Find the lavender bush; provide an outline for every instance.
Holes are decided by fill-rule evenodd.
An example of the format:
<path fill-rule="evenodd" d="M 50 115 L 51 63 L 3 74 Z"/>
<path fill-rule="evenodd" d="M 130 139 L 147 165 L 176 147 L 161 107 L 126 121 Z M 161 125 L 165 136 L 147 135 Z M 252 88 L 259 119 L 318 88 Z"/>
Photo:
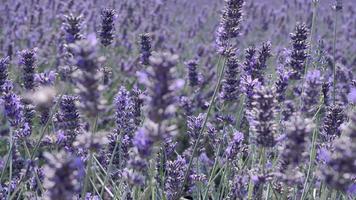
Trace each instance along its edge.
<path fill-rule="evenodd" d="M 92 1 L 54 0 L 1 0 L 0 10 L 0 199 L 102 200 L 111 199 L 144 199 L 165 200 L 198 199 L 207 200 L 226 199 L 347 200 L 356 198 L 356 110 L 355 50 L 356 20 L 354 3 L 350 0 L 294 0 L 249 1 L 241 0 L 184 0 L 174 1 L 152 0 L 96 0 Z"/>

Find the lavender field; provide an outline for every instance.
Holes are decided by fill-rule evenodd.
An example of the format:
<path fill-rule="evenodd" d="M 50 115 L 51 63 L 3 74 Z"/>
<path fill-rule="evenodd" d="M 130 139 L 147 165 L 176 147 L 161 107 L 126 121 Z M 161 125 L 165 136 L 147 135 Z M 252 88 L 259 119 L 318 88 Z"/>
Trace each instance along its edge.
<path fill-rule="evenodd" d="M 349 200 L 356 199 L 356 24 L 356 3 L 352 0 L 156 0 L 0 0 L 0 200 L 190 200 Z"/>

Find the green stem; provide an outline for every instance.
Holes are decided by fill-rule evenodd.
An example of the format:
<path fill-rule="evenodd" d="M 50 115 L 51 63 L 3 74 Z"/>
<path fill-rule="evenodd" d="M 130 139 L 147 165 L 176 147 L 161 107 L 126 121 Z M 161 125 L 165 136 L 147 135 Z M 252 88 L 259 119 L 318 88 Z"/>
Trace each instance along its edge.
<path fill-rule="evenodd" d="M 89 156 L 89 160 L 86 168 L 86 172 L 87 172 L 85 177 L 83 190 L 82 192 L 82 196 L 85 196 L 86 192 L 87 192 L 89 183 L 90 177 L 92 173 L 92 169 L 91 169 L 93 162 L 93 155 L 94 153 L 92 149 L 90 149 Z M 94 133 L 95 135 L 96 128 L 98 117 L 97 115 L 93 121 L 92 131 L 91 136 L 91 142 L 93 138 Z"/>
<path fill-rule="evenodd" d="M 192 166 L 193 161 L 195 154 L 197 150 L 198 144 L 205 129 L 209 116 L 215 101 L 215 99 L 218 93 L 221 83 L 225 68 L 225 61 L 220 72 L 216 86 L 207 111 L 201 130 L 195 143 L 194 146 L 191 158 L 190 158 L 188 166 L 184 176 L 183 183 L 179 191 L 177 196 L 180 197 L 182 193 L 188 178 L 189 173 Z M 220 58 L 219 56 L 218 67 L 220 64 L 221 56 Z"/>
<path fill-rule="evenodd" d="M 313 132 L 312 141 L 312 147 L 309 162 L 308 168 L 307 175 L 305 179 L 305 180 L 301 197 L 301 200 L 305 200 L 304 199 L 307 192 L 309 178 L 311 173 L 311 168 L 312 170 L 314 162 L 316 155 L 316 141 L 318 133 L 318 131 L 316 127 Z"/>
<path fill-rule="evenodd" d="M 210 174 L 207 186 L 206 187 L 206 188 L 203 199 L 204 200 L 206 199 L 208 194 L 211 183 L 213 179 L 215 172 L 216 174 L 216 169 L 218 162 L 218 157 L 220 153 L 220 148 L 221 150 L 222 143 L 220 143 L 216 157 L 214 162 L 213 167 Z"/>
<path fill-rule="evenodd" d="M 100 192 L 100 196 L 103 197 L 104 191 L 110 175 L 112 168 L 113 161 L 116 153 L 117 152 L 117 148 L 122 145 L 119 145 L 119 143 L 121 143 L 121 132 L 119 138 L 116 138 L 116 141 L 114 149 L 111 155 L 111 156 L 108 167 L 107 172 L 104 179 L 104 183 L 102 184 L 102 188 Z M 120 158 L 119 160 L 121 160 Z"/>
<path fill-rule="evenodd" d="M 8 193 L 7 199 L 9 199 L 11 192 L 11 187 L 12 183 L 11 185 L 12 177 L 12 154 L 13 153 L 9 154 L 10 158 L 9 163 L 9 178 Z M 9 139 L 10 143 L 10 149 L 12 149 L 13 143 L 13 131 L 10 129 Z"/>

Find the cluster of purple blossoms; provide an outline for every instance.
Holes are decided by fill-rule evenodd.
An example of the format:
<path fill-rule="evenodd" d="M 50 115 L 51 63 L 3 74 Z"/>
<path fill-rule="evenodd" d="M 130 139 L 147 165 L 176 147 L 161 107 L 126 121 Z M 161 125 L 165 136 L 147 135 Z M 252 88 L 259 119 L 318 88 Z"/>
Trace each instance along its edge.
<path fill-rule="evenodd" d="M 188 74 L 189 86 L 193 87 L 198 86 L 200 81 L 199 80 L 199 75 L 197 71 L 197 67 L 198 65 L 197 60 L 190 60 L 185 63 L 188 69 Z"/>
<path fill-rule="evenodd" d="M 171 119 L 176 109 L 176 104 L 178 100 L 174 94 L 174 91 L 178 91 L 184 85 L 184 81 L 180 79 L 175 79 L 173 76 L 174 72 L 174 68 L 177 62 L 178 56 L 168 53 L 155 53 L 150 58 L 150 67 L 146 70 L 138 74 L 140 83 L 146 87 L 147 94 L 146 99 L 148 106 L 147 116 L 148 118 L 143 127 L 138 129 L 133 139 L 133 153 L 130 157 L 128 164 L 131 169 L 125 171 L 125 175 L 129 182 L 142 184 L 143 178 L 142 173 L 147 163 L 145 160 L 152 156 L 154 144 L 164 141 L 170 137 L 170 130 L 169 119 Z"/>
<path fill-rule="evenodd" d="M 134 117 L 134 113 L 135 105 L 130 92 L 123 87 L 121 87 L 118 92 L 114 100 L 115 112 L 115 116 L 116 128 L 113 133 L 109 134 L 108 138 L 109 140 L 109 145 L 108 149 L 109 153 L 108 152 L 109 161 L 112 155 L 113 157 L 113 164 L 117 165 L 119 169 L 125 164 L 129 156 L 129 150 L 132 146 L 132 142 L 133 136 L 136 126 L 134 122 L 135 118 Z"/>
<path fill-rule="evenodd" d="M 258 54 L 256 56 L 256 51 L 257 51 L 254 47 L 250 47 L 245 50 L 245 55 L 244 70 L 246 74 L 251 76 L 253 78 L 251 79 L 256 79 L 260 81 L 262 83 L 264 83 L 264 76 L 263 72 L 267 67 L 267 61 L 271 56 L 271 46 L 270 42 L 267 42 L 263 43 L 261 48 L 258 50 Z"/>
<path fill-rule="evenodd" d="M 315 105 L 318 105 L 320 98 L 321 89 L 322 84 L 321 75 L 319 70 L 311 70 L 306 74 L 305 79 L 305 85 L 303 86 L 302 95 L 303 102 L 302 111 L 308 116 L 312 115 L 314 113 L 315 109 Z"/>
<path fill-rule="evenodd" d="M 278 103 L 281 103 L 285 101 L 286 100 L 285 95 L 286 91 L 288 87 L 290 74 L 287 70 L 283 68 L 279 68 L 277 72 L 277 81 L 275 82 L 275 86 L 276 90 L 277 98 Z"/>
<path fill-rule="evenodd" d="M 239 87 L 240 83 L 239 76 L 238 77 L 239 73 L 241 67 L 238 60 L 236 53 L 236 49 L 230 49 L 226 54 L 227 59 L 226 64 L 226 71 L 224 75 L 225 76 L 223 80 L 222 87 L 222 92 L 221 96 L 223 100 L 229 101 L 233 101 L 238 99 L 239 95 Z"/>
<path fill-rule="evenodd" d="M 100 37 L 102 45 L 107 46 L 111 44 L 114 38 L 115 24 L 114 25 L 115 15 L 116 15 L 115 10 L 106 8 L 101 11 L 101 26 Z"/>
<path fill-rule="evenodd" d="M 152 43 L 151 35 L 148 33 L 144 33 L 139 35 L 140 39 L 139 38 L 140 48 L 140 63 L 143 65 L 149 65 L 150 62 L 149 59 L 152 53 L 151 50 L 152 46 L 151 42 Z"/>
<path fill-rule="evenodd" d="M 2 103 L 4 106 L 4 110 L 6 117 L 7 117 L 10 124 L 15 130 L 17 134 L 18 137 L 23 137 L 27 136 L 31 134 L 30 128 L 28 123 L 25 122 L 24 113 L 24 109 L 23 105 L 19 96 L 14 93 L 13 88 L 13 84 L 11 81 L 7 80 L 3 86 Z"/>
<path fill-rule="evenodd" d="M 63 29 L 65 33 L 65 39 L 67 44 L 75 43 L 77 41 L 83 39 L 83 35 L 81 33 L 81 29 L 82 29 L 81 25 L 82 21 L 82 15 L 76 16 L 71 13 L 69 15 L 63 16 L 65 17 L 65 21 L 63 23 Z"/>
<path fill-rule="evenodd" d="M 24 72 L 23 75 L 23 85 L 26 90 L 33 90 L 35 87 L 35 72 L 36 68 L 35 64 L 36 60 L 36 53 L 34 49 L 27 49 L 20 52 L 20 64 L 24 67 L 22 67 Z"/>
<path fill-rule="evenodd" d="M 254 89 L 253 100 L 251 104 L 253 109 L 249 111 L 248 116 L 251 130 L 254 134 L 254 140 L 258 146 L 267 147 L 273 147 L 276 143 L 274 136 L 276 132 L 276 109 L 277 101 L 275 98 L 275 91 L 273 88 L 269 88 L 265 86 L 261 86 Z"/>
<path fill-rule="evenodd" d="M 225 0 L 225 7 L 222 14 L 219 27 L 217 31 L 217 36 L 216 41 L 218 48 L 218 52 L 223 54 L 228 46 L 228 41 L 231 39 L 235 38 L 239 35 L 240 31 L 240 26 L 242 19 L 243 14 L 242 12 L 242 8 L 244 4 L 244 0 Z"/>
<path fill-rule="evenodd" d="M 70 51 L 73 53 L 74 59 L 73 63 L 79 68 L 73 74 L 73 78 L 75 81 L 76 86 L 75 91 L 79 96 L 81 102 L 80 107 L 83 111 L 90 118 L 95 117 L 99 112 L 103 110 L 103 105 L 106 103 L 102 97 L 102 92 L 105 87 L 101 84 L 102 74 L 99 69 L 99 64 L 101 61 L 97 54 L 97 40 L 94 35 L 90 35 L 87 39 L 78 41 L 75 43 L 69 45 Z"/>
<path fill-rule="evenodd" d="M 303 161 L 304 155 L 307 150 L 308 140 L 308 136 L 311 135 L 314 126 L 311 120 L 306 118 L 304 119 L 302 116 L 302 114 L 298 112 L 291 116 L 288 122 L 286 122 L 286 136 L 283 148 L 282 148 L 281 152 L 280 169 L 279 167 L 281 177 L 283 181 L 290 183 L 297 180 L 292 179 L 296 177 L 290 177 L 290 170 L 295 172 L 295 168 Z"/>
<path fill-rule="evenodd" d="M 356 166 L 355 159 L 356 152 L 356 148 L 355 144 L 356 140 L 356 117 L 355 112 L 352 112 L 350 116 L 350 120 L 347 125 L 342 128 L 343 134 L 340 138 L 336 139 L 333 144 L 334 145 L 334 149 L 332 153 L 329 153 L 329 157 L 326 159 L 326 165 L 321 167 L 320 172 L 322 178 L 328 186 L 337 190 L 350 193 L 355 195 L 355 188 Z"/>
<path fill-rule="evenodd" d="M 307 42 L 309 31 L 305 24 L 297 24 L 295 30 L 295 32 L 291 34 L 292 48 L 291 58 L 289 64 L 291 68 L 292 72 L 291 77 L 292 79 L 297 80 L 301 79 L 304 74 L 305 70 L 305 62 L 308 56 L 307 52 L 308 44 L 308 40 Z"/>
<path fill-rule="evenodd" d="M 76 103 L 78 99 L 77 97 L 69 95 L 63 95 L 59 103 L 59 112 L 56 114 L 55 119 L 57 125 L 60 130 L 63 134 L 65 138 L 65 142 L 64 143 L 65 147 L 70 148 L 75 140 L 77 136 L 81 131 L 80 116 L 77 108 Z"/>
<path fill-rule="evenodd" d="M 229 143 L 225 151 L 225 155 L 227 160 L 231 161 L 235 160 L 243 146 L 242 141 L 243 143 L 244 138 L 243 134 L 240 132 L 235 132 L 233 135 L 232 139 Z"/>
<path fill-rule="evenodd" d="M 0 61 L 0 93 L 2 90 L 2 88 L 8 78 L 8 71 L 9 61 L 9 57 L 4 57 L 6 58 L 1 58 Z"/>
<path fill-rule="evenodd" d="M 326 115 L 325 115 L 321 133 L 325 140 L 326 141 L 331 141 L 338 137 L 340 137 L 341 133 L 340 125 L 344 122 L 345 118 L 344 112 L 342 107 L 338 105 L 332 105 L 328 107 L 327 108 Z"/>
<path fill-rule="evenodd" d="M 44 172 L 45 176 L 44 183 L 44 188 L 46 188 L 45 199 L 58 199 L 69 200 L 74 199 L 80 191 L 81 184 L 80 181 L 80 171 L 84 170 L 80 159 L 74 157 L 62 151 L 54 155 L 48 153 L 44 154 L 47 160 L 47 164 L 44 167 Z"/>

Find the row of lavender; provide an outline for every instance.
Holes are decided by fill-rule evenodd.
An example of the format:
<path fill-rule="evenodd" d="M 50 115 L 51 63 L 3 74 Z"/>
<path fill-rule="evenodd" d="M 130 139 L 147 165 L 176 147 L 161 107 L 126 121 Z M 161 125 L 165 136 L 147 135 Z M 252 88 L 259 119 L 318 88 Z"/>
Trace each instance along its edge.
<path fill-rule="evenodd" d="M 1 106 L 3 111 L 1 137 L 2 142 L 1 183 L 0 191 L 1 199 L 176 199 L 184 198 L 195 199 L 344 199 L 354 198 L 356 171 L 355 83 L 353 76 L 355 61 L 352 40 L 355 36 L 353 7 L 336 0 L 332 9 L 319 2 L 287 1 L 278 9 L 259 3 L 246 3 L 242 0 L 225 0 L 219 24 L 217 12 L 222 5 L 218 2 L 204 6 L 205 0 L 193 2 L 138 1 L 104 2 L 107 8 L 100 10 L 101 17 L 97 17 L 97 2 L 57 1 L 32 1 L 10 4 L 6 2 L 2 8 L 0 49 L 6 54 L 0 61 Z M 29 49 L 19 51 L 20 63 L 13 54 L 24 47 Z M 258 49 L 252 45 L 266 39 Z M 292 9 L 299 9 L 296 13 L 290 14 Z M 323 10 L 332 11 L 330 16 Z M 240 50 L 246 47 L 245 54 Z"/>

